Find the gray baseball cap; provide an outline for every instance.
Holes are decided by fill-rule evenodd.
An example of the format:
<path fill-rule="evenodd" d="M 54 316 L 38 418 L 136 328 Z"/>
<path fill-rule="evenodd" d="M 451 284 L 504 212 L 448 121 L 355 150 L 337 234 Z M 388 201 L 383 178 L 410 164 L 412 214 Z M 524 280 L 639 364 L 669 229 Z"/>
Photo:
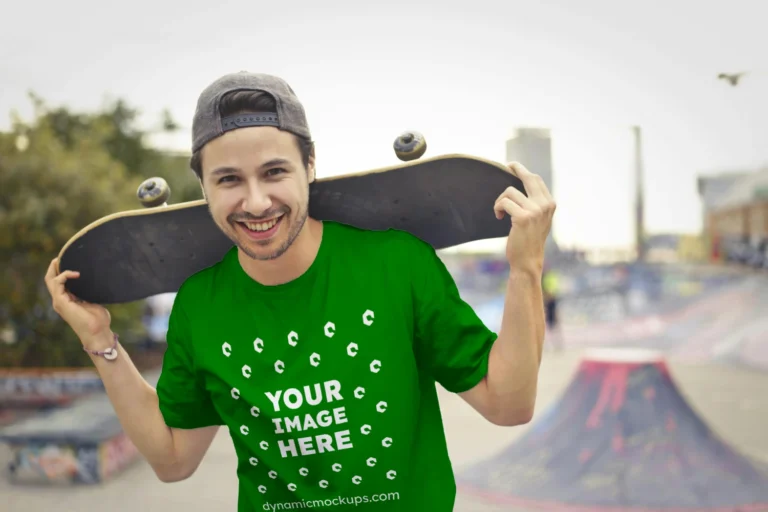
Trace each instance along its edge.
<path fill-rule="evenodd" d="M 275 76 L 242 71 L 224 75 L 205 88 L 199 97 L 193 120 L 192 135 L 192 152 L 198 151 L 211 140 L 233 129 L 252 126 L 273 126 L 311 140 L 310 132 L 303 106 L 290 86 L 282 79 Z M 260 91 L 270 94 L 276 101 L 277 113 L 257 113 L 239 114 L 222 118 L 219 109 L 221 99 L 225 94 L 237 91 Z"/>

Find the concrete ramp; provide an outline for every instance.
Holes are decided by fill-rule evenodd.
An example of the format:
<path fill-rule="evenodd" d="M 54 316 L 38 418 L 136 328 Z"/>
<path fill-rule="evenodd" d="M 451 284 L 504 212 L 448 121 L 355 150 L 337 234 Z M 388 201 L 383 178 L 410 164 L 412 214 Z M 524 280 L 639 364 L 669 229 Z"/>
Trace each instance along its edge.
<path fill-rule="evenodd" d="M 590 353 L 582 361 L 575 376 L 560 399 L 531 428 L 523 437 L 501 453 L 458 474 L 457 481 L 461 490 L 483 499 L 528 508 L 557 510 L 650 512 L 655 511 L 744 512 L 768 509 L 768 473 L 737 452 L 715 433 L 689 405 L 676 386 L 661 355 L 657 352 L 637 349 L 599 349 Z"/>
<path fill-rule="evenodd" d="M 0 441 L 9 445 L 13 455 L 8 471 L 11 481 L 34 483 L 67 483 L 96 484 L 107 480 L 118 473 L 140 457 L 136 448 L 123 432 L 122 427 L 106 394 L 97 392 L 66 407 L 39 414 L 0 429 Z M 146 377 L 149 383 L 155 386 L 159 374 L 153 374 Z"/>

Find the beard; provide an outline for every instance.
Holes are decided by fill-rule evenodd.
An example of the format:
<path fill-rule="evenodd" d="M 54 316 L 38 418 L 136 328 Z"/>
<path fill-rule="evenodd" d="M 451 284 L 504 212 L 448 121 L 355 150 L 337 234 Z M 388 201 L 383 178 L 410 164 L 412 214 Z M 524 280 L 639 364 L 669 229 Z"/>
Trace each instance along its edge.
<path fill-rule="evenodd" d="M 279 247 L 267 254 L 259 254 L 254 252 L 244 243 L 237 241 L 234 242 L 246 255 L 255 260 L 267 261 L 276 259 L 284 254 L 290 247 L 301 232 L 308 216 L 308 207 L 303 207 L 298 213 L 296 219 L 290 221 L 288 228 L 288 233 L 286 239 L 281 243 Z M 251 241 L 249 242 L 264 246 L 269 245 L 270 241 L 260 242 L 262 241 Z M 286 221 L 290 214 L 290 208 L 281 221 L 281 223 Z"/>
<path fill-rule="evenodd" d="M 226 226 L 219 226 L 224 233 L 242 252 L 253 260 L 266 261 L 277 259 L 287 251 L 299 235 L 308 217 L 308 204 L 304 204 L 298 212 L 295 219 L 290 218 L 292 210 L 286 206 L 264 215 L 263 218 L 270 218 L 282 214 L 280 229 L 287 228 L 288 232 L 286 238 L 279 246 L 268 253 L 260 253 L 253 250 L 253 245 L 266 247 L 276 242 L 273 240 L 262 241 L 244 240 L 235 226 L 237 222 L 259 222 L 259 219 L 232 215 L 228 216 Z"/>

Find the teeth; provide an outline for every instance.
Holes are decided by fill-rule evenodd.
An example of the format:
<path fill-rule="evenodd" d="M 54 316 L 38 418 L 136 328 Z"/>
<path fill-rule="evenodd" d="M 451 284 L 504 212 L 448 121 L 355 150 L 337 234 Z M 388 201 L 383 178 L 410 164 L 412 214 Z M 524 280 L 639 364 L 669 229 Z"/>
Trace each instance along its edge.
<path fill-rule="evenodd" d="M 266 231 L 272 228 L 276 224 L 280 217 L 279 217 L 263 223 L 244 223 L 247 227 L 249 229 L 253 231 Z"/>

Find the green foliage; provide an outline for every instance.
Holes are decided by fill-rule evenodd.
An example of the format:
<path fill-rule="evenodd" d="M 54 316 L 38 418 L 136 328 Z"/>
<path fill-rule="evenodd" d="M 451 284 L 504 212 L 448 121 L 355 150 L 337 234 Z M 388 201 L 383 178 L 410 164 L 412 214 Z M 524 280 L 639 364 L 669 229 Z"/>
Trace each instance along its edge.
<path fill-rule="evenodd" d="M 28 124 L 15 118 L 10 133 L 0 133 L 0 247 L 0 335 L 15 338 L 15 343 L 0 347 L 0 366 L 78 366 L 91 364 L 71 329 L 52 311 L 50 297 L 43 281 L 48 265 L 71 236 L 95 220 L 114 212 L 141 207 L 135 195 L 138 185 L 147 177 L 160 176 L 168 181 L 172 191 L 171 203 L 202 198 L 198 183 L 188 164 L 188 157 L 166 154 L 149 147 L 145 141 L 147 134 L 136 127 L 137 111 L 118 101 L 95 113 L 72 112 L 62 107 L 49 110 L 39 98 L 31 96 L 36 114 Z M 119 332 L 123 341 L 137 340 L 145 334 L 141 322 L 142 302 L 109 307 L 115 332 Z M 162 121 L 163 129 L 175 129 L 175 123 L 165 111 Z"/>

